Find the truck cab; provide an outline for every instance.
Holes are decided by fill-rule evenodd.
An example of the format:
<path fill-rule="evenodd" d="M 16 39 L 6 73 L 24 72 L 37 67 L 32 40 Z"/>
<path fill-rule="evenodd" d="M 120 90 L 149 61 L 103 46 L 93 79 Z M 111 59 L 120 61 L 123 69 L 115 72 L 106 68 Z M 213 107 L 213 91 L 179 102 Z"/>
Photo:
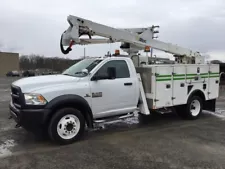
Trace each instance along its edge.
<path fill-rule="evenodd" d="M 108 57 L 106 58 L 94 58 L 82 60 L 65 70 L 62 74 L 23 78 L 12 83 L 11 90 L 10 114 L 15 120 L 19 126 L 21 126 L 27 130 L 36 133 L 47 133 L 52 140 L 64 144 L 70 143 L 78 139 L 82 134 L 86 125 L 92 129 L 94 121 L 112 117 L 125 115 L 136 110 L 139 99 L 139 83 L 134 65 L 131 59 L 127 57 Z"/>

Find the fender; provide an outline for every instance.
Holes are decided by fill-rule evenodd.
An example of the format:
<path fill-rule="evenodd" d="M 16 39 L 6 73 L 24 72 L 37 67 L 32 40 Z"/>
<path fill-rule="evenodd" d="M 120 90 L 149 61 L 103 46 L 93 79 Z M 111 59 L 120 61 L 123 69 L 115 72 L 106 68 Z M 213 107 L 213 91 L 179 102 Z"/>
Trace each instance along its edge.
<path fill-rule="evenodd" d="M 73 107 L 79 109 L 84 116 L 87 123 L 88 127 L 93 127 L 93 116 L 92 111 L 87 101 L 82 97 L 78 95 L 69 94 L 67 95 L 62 95 L 55 98 L 48 103 L 45 108 L 51 110 L 51 112 L 48 118 L 48 121 L 56 111 L 58 109 L 68 106 Z"/>
<path fill-rule="evenodd" d="M 195 91 L 194 89 L 188 97 L 187 101 L 193 96 L 195 95 L 201 97 L 203 100 L 204 102 L 206 99 L 204 92 L 198 89 L 195 89 Z"/>
<path fill-rule="evenodd" d="M 216 99 L 207 100 L 205 95 L 201 90 L 197 89 L 193 91 L 192 91 L 190 95 L 189 96 L 187 101 L 193 96 L 198 96 L 202 98 L 203 100 L 203 110 L 214 111 L 215 111 L 216 105 Z"/>

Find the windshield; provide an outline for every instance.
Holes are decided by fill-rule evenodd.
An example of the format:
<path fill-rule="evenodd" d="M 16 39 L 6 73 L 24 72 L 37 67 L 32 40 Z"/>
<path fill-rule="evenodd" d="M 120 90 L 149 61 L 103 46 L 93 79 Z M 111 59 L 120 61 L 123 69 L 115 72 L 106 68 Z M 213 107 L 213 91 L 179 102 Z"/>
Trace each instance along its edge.
<path fill-rule="evenodd" d="M 64 71 L 62 74 L 72 76 L 79 77 L 83 77 L 87 75 L 87 74 L 82 72 L 83 69 L 87 69 L 89 73 L 96 65 L 97 65 L 103 60 L 97 59 L 84 59 L 73 65 Z"/>

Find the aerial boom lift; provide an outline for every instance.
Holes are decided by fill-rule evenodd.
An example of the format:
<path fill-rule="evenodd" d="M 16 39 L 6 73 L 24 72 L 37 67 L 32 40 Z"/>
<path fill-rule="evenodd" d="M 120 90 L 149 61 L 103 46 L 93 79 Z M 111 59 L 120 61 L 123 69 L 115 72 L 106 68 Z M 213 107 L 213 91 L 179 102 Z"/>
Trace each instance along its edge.
<path fill-rule="evenodd" d="M 197 64 L 204 63 L 204 59 L 199 52 L 193 51 L 170 43 L 166 43 L 161 41 L 152 39 L 152 32 L 151 27 L 141 28 L 123 28 L 118 29 L 97 23 L 91 21 L 86 19 L 75 16 L 70 15 L 66 18 L 70 26 L 62 35 L 60 45 L 62 53 L 67 54 L 72 50 L 72 46 L 76 44 L 82 45 L 93 44 L 100 44 L 122 42 L 121 49 L 131 55 L 137 54 L 141 50 L 142 50 L 147 46 L 168 53 L 173 54 L 177 63 L 193 63 Z M 104 38 L 99 39 L 99 38 L 92 39 L 92 36 L 99 36 Z M 88 35 L 90 38 L 81 38 L 82 35 Z M 65 51 L 64 46 L 69 46 Z"/>

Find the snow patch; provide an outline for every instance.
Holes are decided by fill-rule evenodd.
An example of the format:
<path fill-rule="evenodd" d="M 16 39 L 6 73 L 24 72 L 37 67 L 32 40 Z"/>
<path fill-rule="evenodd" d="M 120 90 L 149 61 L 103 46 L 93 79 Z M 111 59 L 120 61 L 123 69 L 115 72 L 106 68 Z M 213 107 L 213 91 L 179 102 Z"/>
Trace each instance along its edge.
<path fill-rule="evenodd" d="M 5 131 L 14 130 L 18 130 L 18 128 L 15 128 L 15 125 L 17 124 L 11 123 L 7 125 L 5 127 L 1 127 L 0 130 L 1 131 Z"/>
<path fill-rule="evenodd" d="M 3 100 L 0 100 L 0 102 L 4 102 L 9 101 L 5 99 L 1 99 Z"/>
<path fill-rule="evenodd" d="M 12 152 L 9 150 L 16 145 L 14 140 L 8 140 L 6 141 L 2 144 L 0 146 L 0 158 L 6 157 L 12 155 Z"/>
<path fill-rule="evenodd" d="M 11 90 L 9 89 L 0 89 L 0 92 L 9 92 Z"/>
<path fill-rule="evenodd" d="M 109 126 L 118 125 L 124 125 L 122 124 L 129 125 L 138 124 L 139 122 L 138 115 L 136 112 L 133 117 L 123 119 L 119 119 L 115 121 L 109 121 L 105 123 L 104 122 L 102 123 L 94 124 L 95 128 L 90 131 L 94 131 L 103 130 L 109 127 Z"/>
<path fill-rule="evenodd" d="M 11 97 L 9 95 L 3 96 L 5 95 L 1 96 L 0 101 L 1 102 L 5 102 L 8 101 L 6 102 L 10 101 Z"/>
<path fill-rule="evenodd" d="M 215 112 L 207 111 L 203 111 L 209 114 L 213 115 L 224 120 L 225 120 L 225 110 L 217 108 Z"/>
<path fill-rule="evenodd" d="M 125 123 L 130 125 L 134 124 L 138 124 L 139 123 L 138 114 L 135 114 L 134 117 L 125 119 L 124 121 Z"/>

